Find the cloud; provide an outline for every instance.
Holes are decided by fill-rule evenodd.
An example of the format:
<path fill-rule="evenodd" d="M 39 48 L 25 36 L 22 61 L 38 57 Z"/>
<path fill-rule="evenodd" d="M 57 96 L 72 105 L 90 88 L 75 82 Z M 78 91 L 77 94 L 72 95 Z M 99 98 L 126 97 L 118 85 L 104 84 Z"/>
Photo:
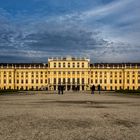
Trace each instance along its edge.
<path fill-rule="evenodd" d="M 50 1 L 49 5 L 54 5 L 59 7 L 61 9 L 66 8 L 66 12 L 61 12 L 53 11 L 53 15 L 44 10 L 40 12 L 38 8 L 38 12 L 32 15 L 31 14 L 27 15 L 27 13 L 22 11 L 18 13 L 15 17 L 8 12 L 1 8 L 0 19 L 0 57 L 0 61 L 11 62 L 22 61 L 30 62 L 34 61 L 39 62 L 43 62 L 47 61 L 47 58 L 51 56 L 64 56 L 68 55 L 77 56 L 89 56 L 93 62 L 110 62 L 139 61 L 140 59 L 139 52 L 140 54 L 139 38 L 140 32 L 139 27 L 139 23 L 138 8 L 139 2 L 136 0 L 126 0 L 122 1 L 109 1 L 104 4 L 100 1 L 100 3 L 96 1 L 95 4 L 97 6 L 84 6 L 86 7 L 80 5 L 78 10 L 75 8 L 67 11 L 67 8 L 65 4 L 61 7 L 60 6 L 61 4 L 54 3 Z M 132 4 L 134 1 L 138 2 L 138 4 Z M 89 0 L 87 4 L 93 3 Z M 68 8 L 72 7 L 71 2 Z"/>

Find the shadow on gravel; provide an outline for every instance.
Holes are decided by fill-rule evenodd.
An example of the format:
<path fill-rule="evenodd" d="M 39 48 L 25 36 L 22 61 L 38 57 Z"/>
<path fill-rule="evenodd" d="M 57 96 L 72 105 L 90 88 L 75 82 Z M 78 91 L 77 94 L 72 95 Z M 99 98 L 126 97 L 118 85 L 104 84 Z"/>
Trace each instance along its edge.
<path fill-rule="evenodd" d="M 116 93 L 112 93 L 114 94 L 109 93 L 105 95 L 111 96 L 115 96 L 127 98 L 140 98 L 140 94 L 130 94 Z"/>
<path fill-rule="evenodd" d="M 106 101 L 107 102 L 103 101 L 82 101 L 78 100 L 76 101 L 46 101 L 32 102 L 32 105 L 38 106 L 40 105 L 44 105 L 42 106 L 47 105 L 54 105 L 52 104 L 62 107 L 67 107 L 75 105 L 77 105 L 81 107 L 87 108 L 91 108 L 92 110 L 92 108 L 105 109 L 116 108 L 116 107 L 112 105 L 128 105 L 131 103 L 129 102 L 122 102 Z"/>
<path fill-rule="evenodd" d="M 137 126 L 138 124 L 134 122 L 127 120 L 116 119 L 114 122 L 114 124 L 118 125 L 119 126 L 123 126 L 129 128 Z"/>
<path fill-rule="evenodd" d="M 56 103 L 60 104 L 58 103 L 63 104 L 94 104 L 98 105 L 103 104 L 109 105 L 110 104 L 115 104 L 113 105 L 117 104 L 121 104 L 119 105 L 124 104 L 130 104 L 130 102 L 123 102 L 119 101 L 121 102 L 109 101 L 104 102 L 106 101 L 80 101 L 76 100 L 78 101 L 44 101 L 34 102 L 32 103 L 39 104 L 50 104 L 53 103 L 51 104 Z"/>

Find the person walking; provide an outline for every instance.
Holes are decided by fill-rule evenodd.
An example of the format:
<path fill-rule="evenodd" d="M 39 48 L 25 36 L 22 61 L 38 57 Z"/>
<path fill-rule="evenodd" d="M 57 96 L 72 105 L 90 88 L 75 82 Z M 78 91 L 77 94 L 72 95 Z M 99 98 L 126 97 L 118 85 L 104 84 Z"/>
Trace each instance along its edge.
<path fill-rule="evenodd" d="M 58 84 L 58 94 L 60 94 L 61 88 L 60 84 L 59 86 Z"/>
<path fill-rule="evenodd" d="M 64 87 L 65 86 L 61 85 L 61 93 L 63 96 Z"/>
<path fill-rule="evenodd" d="M 98 91 L 100 95 L 101 88 L 100 83 L 98 86 Z"/>
<path fill-rule="evenodd" d="M 95 85 L 92 85 L 91 90 L 92 91 L 91 94 L 94 94 L 95 89 Z"/>

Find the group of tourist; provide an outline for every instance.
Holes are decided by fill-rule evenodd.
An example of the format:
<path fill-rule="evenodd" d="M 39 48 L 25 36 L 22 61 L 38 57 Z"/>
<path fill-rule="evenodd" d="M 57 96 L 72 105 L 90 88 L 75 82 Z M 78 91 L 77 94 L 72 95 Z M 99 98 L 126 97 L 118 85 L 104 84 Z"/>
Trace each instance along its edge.
<path fill-rule="evenodd" d="M 59 85 L 58 88 L 58 94 L 63 94 L 63 92 L 65 88 L 63 85 Z"/>
<path fill-rule="evenodd" d="M 58 88 L 58 94 L 63 94 L 64 90 L 65 90 L 65 86 L 63 85 L 59 85 Z M 91 94 L 94 94 L 94 92 L 96 89 L 95 85 L 92 85 L 91 90 Z M 99 84 L 97 87 L 99 93 L 100 95 L 101 87 Z"/>
<path fill-rule="evenodd" d="M 96 89 L 95 85 L 92 85 L 91 90 L 92 91 L 91 94 L 94 94 L 94 92 Z M 100 95 L 101 87 L 99 84 L 97 87 L 99 93 Z"/>

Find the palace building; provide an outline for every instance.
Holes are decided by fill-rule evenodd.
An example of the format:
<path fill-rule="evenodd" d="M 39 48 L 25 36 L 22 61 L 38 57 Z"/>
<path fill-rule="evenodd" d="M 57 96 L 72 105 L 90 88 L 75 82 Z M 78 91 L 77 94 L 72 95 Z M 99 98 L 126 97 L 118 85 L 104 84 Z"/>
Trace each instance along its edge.
<path fill-rule="evenodd" d="M 58 90 L 58 86 L 60 85 L 64 85 L 65 86 L 65 90 L 90 90 L 90 88 L 93 84 L 96 86 L 100 84 L 102 88 L 102 90 L 111 90 L 130 89 L 135 90 L 140 89 L 140 63 L 90 63 L 90 59 L 86 58 L 85 58 L 84 58 L 62 57 L 64 58 L 49 58 L 48 60 L 48 64 L 42 63 L 15 63 L 11 64 L 11 63 L 7 64 L 3 63 L 0 64 L 0 89 L 6 89 L 29 90 Z"/>

